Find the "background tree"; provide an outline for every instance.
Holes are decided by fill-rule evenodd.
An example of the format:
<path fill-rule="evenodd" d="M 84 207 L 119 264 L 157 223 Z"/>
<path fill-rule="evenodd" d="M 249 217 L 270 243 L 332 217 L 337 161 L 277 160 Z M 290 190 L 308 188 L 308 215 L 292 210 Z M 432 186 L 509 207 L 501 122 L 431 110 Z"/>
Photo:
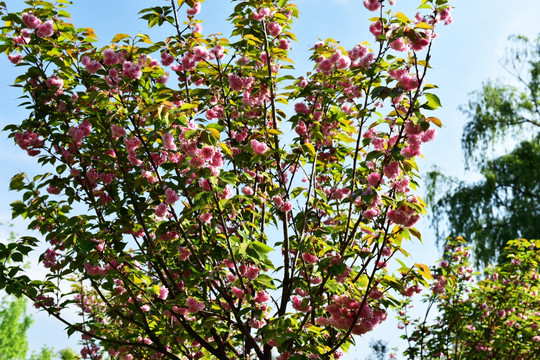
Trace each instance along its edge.
<path fill-rule="evenodd" d="M 489 81 L 483 85 L 482 89 L 472 94 L 471 101 L 461 109 L 471 119 L 464 128 L 462 144 L 468 168 L 478 170 L 482 179 L 476 182 L 464 181 L 443 175 L 437 171 L 428 174 L 428 202 L 432 209 L 432 216 L 439 237 L 446 232 L 453 236 L 461 235 L 474 245 L 475 260 L 484 264 L 496 259 L 507 240 L 517 237 L 534 238 L 540 234 L 540 163 L 540 38 L 531 41 L 521 36 L 514 36 L 510 38 L 511 46 L 508 50 L 504 65 L 515 81 L 509 84 L 498 81 Z M 492 155 L 500 152 L 503 148 L 507 153 L 498 157 Z"/>
<path fill-rule="evenodd" d="M 366 359 L 367 360 L 385 360 L 387 357 L 389 351 L 388 342 L 385 341 L 380 339 L 376 340 L 372 339 L 369 344 L 369 346 L 372 352 Z"/>
<path fill-rule="evenodd" d="M 26 333 L 32 322 L 31 316 L 27 315 L 26 308 L 27 300 L 24 298 L 14 298 L 5 296 L 1 298 L 0 303 L 0 360 L 25 360 L 28 349 L 28 345 Z"/>
<path fill-rule="evenodd" d="M 470 248 L 464 247 L 462 238 L 450 240 L 443 259 L 438 266 L 432 268 L 434 280 L 432 284 L 430 293 L 425 296 L 427 307 L 425 316 L 415 319 L 409 312 L 410 305 L 405 304 L 400 312 L 400 326 L 405 329 L 405 338 L 409 345 L 404 353 L 410 360 L 489 359 L 493 360 L 512 359 L 537 359 L 540 355 L 539 307 L 540 303 L 540 275 L 538 271 L 540 241 L 521 239 L 509 241 L 502 254 L 508 259 L 501 264 L 488 268 L 484 279 L 476 283 L 474 275 L 477 274 L 469 262 Z M 431 321 L 429 313 L 438 309 L 436 318 Z"/>
<path fill-rule="evenodd" d="M 60 350 L 58 353 L 59 358 L 62 360 L 75 360 L 80 359 L 80 357 L 73 349 L 69 348 L 67 348 Z"/>

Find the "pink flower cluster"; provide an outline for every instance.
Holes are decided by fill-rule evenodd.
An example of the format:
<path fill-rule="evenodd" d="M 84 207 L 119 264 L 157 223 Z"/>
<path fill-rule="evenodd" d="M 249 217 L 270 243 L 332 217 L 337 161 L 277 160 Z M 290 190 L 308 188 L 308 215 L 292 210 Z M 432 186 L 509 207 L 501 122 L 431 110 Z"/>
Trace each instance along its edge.
<path fill-rule="evenodd" d="M 26 131 L 23 133 L 15 133 L 15 140 L 21 149 L 26 150 L 29 156 L 37 156 L 40 152 L 39 148 L 43 148 L 44 144 L 43 140 L 39 139 L 39 135 L 31 131 Z"/>
<path fill-rule="evenodd" d="M 91 265 L 90 263 L 86 262 L 84 266 L 89 276 L 105 276 L 108 272 L 112 270 L 112 266 L 108 264 L 107 264 L 105 268 L 102 267 L 96 264 L 97 265 Z"/>
<path fill-rule="evenodd" d="M 14 65 L 21 63 L 23 58 L 22 54 L 11 54 L 7 56 L 9 57 L 8 58 L 11 63 L 16 64 Z"/>
<path fill-rule="evenodd" d="M 85 120 L 77 126 L 73 126 L 69 128 L 68 133 L 72 139 L 73 143 L 76 147 L 80 147 L 82 143 L 82 140 L 89 135 L 90 135 L 92 127 L 89 121 Z"/>
<path fill-rule="evenodd" d="M 177 194 L 173 189 L 169 188 L 168 187 L 165 191 L 165 194 L 166 198 L 164 202 L 169 205 L 173 205 L 175 202 L 179 200 L 179 196 Z"/>
<path fill-rule="evenodd" d="M 307 312 L 311 311 L 312 307 L 309 305 L 309 300 L 307 299 L 302 299 L 299 297 L 295 295 L 296 296 L 292 296 L 292 306 L 296 311 L 303 312 Z"/>
<path fill-rule="evenodd" d="M 205 304 L 201 302 L 199 302 L 195 299 L 191 297 L 190 296 L 187 300 L 187 307 L 188 305 L 187 311 L 190 313 L 197 313 L 202 310 L 205 309 Z"/>
<path fill-rule="evenodd" d="M 197 2 L 194 3 L 194 6 L 186 11 L 187 15 L 192 17 L 192 16 L 196 15 L 200 12 L 201 8 L 201 3 L 197 1 Z"/>
<path fill-rule="evenodd" d="M 252 141 L 251 139 L 250 145 L 252 149 L 255 154 L 263 155 L 268 149 L 268 147 L 265 143 L 257 141 L 258 140 L 253 139 Z"/>
<path fill-rule="evenodd" d="M 401 87 L 405 90 L 410 91 L 417 89 L 419 85 L 419 81 L 417 75 L 409 73 L 408 69 L 398 69 L 394 70 L 390 70 L 389 73 L 390 77 L 396 79 Z"/>
<path fill-rule="evenodd" d="M 53 28 L 53 24 L 52 20 L 49 20 L 44 23 L 38 26 L 36 33 L 39 37 L 43 38 L 52 36 L 54 32 Z"/>
<path fill-rule="evenodd" d="M 366 46 L 359 44 L 352 48 L 349 52 L 349 56 L 352 62 L 351 67 L 368 67 L 372 63 L 375 58 L 375 54 L 369 50 Z"/>
<path fill-rule="evenodd" d="M 44 254 L 44 258 L 43 265 L 47 268 L 54 268 L 59 265 L 57 259 L 58 256 L 60 256 L 60 253 L 56 250 L 49 248 L 48 248 Z"/>
<path fill-rule="evenodd" d="M 281 197 L 276 195 L 273 199 L 275 206 L 280 210 L 284 212 L 288 212 L 292 210 L 293 206 L 291 202 L 287 201 L 284 201 Z"/>
<path fill-rule="evenodd" d="M 123 60 L 123 55 L 119 53 L 116 53 L 114 49 L 108 48 L 103 51 L 103 62 L 105 66 L 110 66 L 115 65 Z"/>
<path fill-rule="evenodd" d="M 53 89 L 57 91 L 57 93 L 61 93 L 61 91 L 64 85 L 64 83 L 62 79 L 56 76 L 51 76 L 46 80 L 46 84 L 48 88 Z"/>
<path fill-rule="evenodd" d="M 421 144 L 427 142 L 432 141 L 436 136 L 436 129 L 429 129 L 426 131 L 423 130 L 420 124 L 415 125 L 410 121 L 405 122 L 405 132 L 407 135 L 407 146 L 401 150 L 401 154 L 408 159 L 421 154 Z"/>
<path fill-rule="evenodd" d="M 95 60 L 91 60 L 90 57 L 86 56 L 84 56 L 81 60 L 81 62 L 85 67 L 88 73 L 93 74 L 97 73 L 97 71 L 101 68 L 101 64 L 97 61 Z"/>
<path fill-rule="evenodd" d="M 381 8 L 381 5 L 380 0 L 364 0 L 364 5 L 368 10 L 372 11 L 376 11 Z"/>
<path fill-rule="evenodd" d="M 269 8 L 259 8 L 256 13 L 253 14 L 253 18 L 258 21 L 260 21 L 264 19 L 265 17 L 269 17 L 271 16 L 271 12 Z"/>
<path fill-rule="evenodd" d="M 243 79 L 239 76 L 235 74 L 229 74 L 228 79 L 230 85 L 232 90 L 238 91 L 242 91 L 244 87 L 244 83 Z"/>
<path fill-rule="evenodd" d="M 416 51 L 420 51 L 426 48 L 429 44 L 431 40 L 432 36 L 431 30 L 427 30 L 424 32 L 410 32 L 410 35 L 406 37 L 401 37 L 395 40 L 390 43 L 390 47 L 395 50 L 401 52 L 411 50 Z"/>
<path fill-rule="evenodd" d="M 411 207 L 403 203 L 402 205 L 395 209 L 388 211 L 387 215 L 390 221 L 391 221 L 395 224 L 401 225 L 405 227 L 413 227 L 420 218 L 420 215 Z M 417 198 L 413 198 L 408 202 L 418 202 Z"/>
<path fill-rule="evenodd" d="M 333 55 L 328 58 L 320 58 L 318 62 L 317 71 L 321 72 L 325 75 L 330 75 L 334 67 L 340 70 L 344 70 L 348 68 L 351 64 L 351 58 L 347 55 L 342 54 L 340 51 L 336 51 Z"/>
<path fill-rule="evenodd" d="M 275 22 L 270 22 L 267 26 L 267 30 L 270 35 L 274 37 L 278 37 L 281 33 L 282 31 L 282 26 Z"/>
<path fill-rule="evenodd" d="M 359 323 L 354 324 L 352 333 L 357 335 L 366 333 L 374 329 L 376 326 L 387 318 L 387 314 L 381 310 L 375 310 L 374 312 L 368 304 L 364 304 L 361 310 L 360 307 L 361 303 L 345 295 L 341 296 L 333 296 L 334 303 L 327 306 L 325 309 L 331 316 L 329 318 L 323 317 L 316 318 L 316 323 L 321 326 L 333 326 L 339 329 L 349 329 L 358 314 Z"/>
<path fill-rule="evenodd" d="M 22 20 L 23 22 L 28 28 L 33 29 L 37 28 L 40 24 L 41 26 L 41 20 L 39 19 L 30 12 L 31 13 L 23 13 L 22 16 Z"/>

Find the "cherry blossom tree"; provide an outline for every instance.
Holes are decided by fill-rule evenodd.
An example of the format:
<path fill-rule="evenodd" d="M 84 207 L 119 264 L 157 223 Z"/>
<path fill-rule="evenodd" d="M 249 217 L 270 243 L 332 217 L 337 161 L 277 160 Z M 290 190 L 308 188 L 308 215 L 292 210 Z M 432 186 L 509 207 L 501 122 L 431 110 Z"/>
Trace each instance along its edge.
<path fill-rule="evenodd" d="M 405 337 L 410 345 L 404 354 L 410 359 L 536 359 L 540 354 L 540 333 L 539 329 L 540 313 L 540 276 L 538 268 L 540 240 L 517 239 L 510 241 L 504 250 L 507 260 L 500 265 L 488 267 L 485 277 L 476 284 L 474 275 L 477 275 L 469 262 L 470 248 L 463 247 L 463 238 L 449 240 L 444 259 L 433 269 L 434 279 L 431 285 L 431 292 L 426 296 L 427 312 L 422 318 L 416 319 L 408 312 L 409 304 L 405 303 L 400 313 L 401 326 L 406 330 Z M 431 323 L 428 316 L 430 311 L 438 311 L 436 318 Z"/>
<path fill-rule="evenodd" d="M 117 34 L 106 47 L 96 48 L 94 30 L 73 25 L 66 10 L 68 0 L 30 1 L 22 13 L 10 12 L 4 2 L 0 2 L 3 21 L 0 49 L 22 70 L 15 82 L 24 92 L 28 118 L 5 128 L 18 145 L 43 166 L 43 173 L 31 178 L 22 173 L 14 176 L 10 188 L 22 192 L 22 199 L 12 204 L 14 217 L 26 218 L 44 239 L 27 236 L 0 248 L 0 283 L 9 293 L 28 296 L 37 306 L 66 324 L 68 333 L 81 333 L 83 358 L 100 359 L 106 352 L 113 359 L 272 359 L 338 358 L 354 340 L 354 335 L 366 334 L 387 318 L 387 309 L 399 304 L 394 292 L 413 293 L 430 273 L 425 264 L 403 265 L 395 274 L 387 270 L 397 253 L 408 255 L 401 243 L 421 236 L 414 226 L 424 211 L 424 202 L 414 192 L 419 178 L 415 157 L 420 155 L 422 143 L 432 140 L 440 120 L 423 114 L 441 105 L 426 77 L 437 26 L 451 22 L 448 0 L 421 0 L 419 13 L 410 20 L 392 1 L 364 0 L 372 37 L 347 50 L 331 38 L 312 47 L 313 72 L 294 77 L 288 54 L 295 39 L 290 27 L 300 10 L 290 1 L 235 0 L 232 36 L 204 35 L 199 17 L 205 3 L 193 0 L 169 1 L 140 11 L 149 27 L 160 26 L 171 35 L 155 40 L 144 34 Z M 39 260 L 47 273 L 44 281 L 28 278 L 18 264 L 43 242 L 47 245 Z M 79 322 L 69 322 L 63 314 L 76 306 L 79 310 Z"/>

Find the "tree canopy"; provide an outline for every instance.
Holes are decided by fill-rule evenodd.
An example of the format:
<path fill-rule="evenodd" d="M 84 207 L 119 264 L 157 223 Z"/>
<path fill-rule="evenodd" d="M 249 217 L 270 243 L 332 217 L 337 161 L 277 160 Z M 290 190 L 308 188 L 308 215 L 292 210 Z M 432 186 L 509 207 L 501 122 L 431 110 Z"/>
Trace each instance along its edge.
<path fill-rule="evenodd" d="M 492 80 L 485 83 L 482 89 L 472 94 L 471 99 L 461 110 L 470 118 L 463 131 L 462 142 L 466 163 L 470 169 L 477 169 L 482 179 L 473 182 L 446 176 L 435 170 L 428 175 L 429 201 L 432 208 L 432 216 L 439 235 L 462 236 L 473 244 L 477 262 L 485 264 L 497 258 L 508 240 L 517 237 L 534 238 L 540 235 L 539 208 L 540 192 L 540 93 L 540 37 L 533 41 L 521 36 L 513 36 L 503 64 L 512 76 L 513 83 Z M 493 156 L 502 151 L 507 153 Z"/>
<path fill-rule="evenodd" d="M 28 344 L 26 334 L 28 329 L 32 323 L 31 317 L 27 315 L 26 308 L 27 302 L 25 298 L 17 298 L 1 297 L 0 302 L 0 360 L 25 360 L 28 349 Z"/>
<path fill-rule="evenodd" d="M 94 29 L 74 27 L 67 11 L 70 1 L 28 1 L 23 12 L 12 12 L 0 1 L 0 12 L 6 24 L 0 36 L 0 48 L 22 73 L 15 81 L 23 91 L 28 118 L 5 127 L 20 148 L 44 167 L 32 178 L 23 173 L 14 176 L 9 187 L 24 194 L 12 206 L 14 217 L 24 217 L 43 237 L 25 236 L 0 248 L 0 286 L 10 293 L 27 296 L 39 307 L 66 324 L 68 334 L 78 333 L 82 340 L 81 357 L 97 360 L 106 354 L 115 359 L 231 359 L 289 360 L 338 358 L 359 335 L 369 332 L 387 318 L 387 310 L 398 305 L 394 292 L 414 293 L 430 275 L 426 264 L 406 264 L 394 257 L 407 254 L 405 242 L 422 236 L 414 226 L 425 211 L 424 201 L 414 194 L 418 180 L 417 156 L 421 155 L 423 144 L 432 140 L 441 121 L 427 114 L 441 105 L 427 77 L 436 28 L 452 22 L 448 0 L 421 0 L 415 17 L 400 12 L 394 1 L 365 0 L 370 42 L 361 41 L 348 51 L 332 38 L 312 46 L 313 72 L 293 77 L 289 54 L 295 38 L 290 25 L 300 12 L 292 0 L 234 0 L 231 37 L 203 34 L 199 13 L 206 10 L 203 1 L 167 1 L 139 12 L 149 27 L 160 26 L 164 29 L 152 39 L 146 34 L 117 34 L 108 45 L 98 49 Z M 32 250 L 39 250 L 44 279 L 30 279 L 20 265 Z M 76 321 L 65 317 L 76 307 Z"/>

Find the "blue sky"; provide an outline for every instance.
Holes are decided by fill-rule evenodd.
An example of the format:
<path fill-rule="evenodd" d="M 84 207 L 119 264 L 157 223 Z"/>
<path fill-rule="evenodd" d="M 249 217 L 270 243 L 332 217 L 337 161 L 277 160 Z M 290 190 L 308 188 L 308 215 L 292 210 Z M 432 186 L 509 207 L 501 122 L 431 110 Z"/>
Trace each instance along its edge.
<path fill-rule="evenodd" d="M 426 171 L 435 163 L 447 173 L 468 177 L 472 175 L 464 173 L 460 144 L 461 129 L 466 120 L 457 108 L 468 101 L 468 93 L 480 88 L 484 80 L 508 77 L 499 61 L 504 52 L 507 37 L 512 34 L 522 34 L 533 38 L 540 30 L 540 0 L 454 0 L 453 23 L 450 27 L 441 27 L 440 36 L 433 46 L 432 69 L 429 74 L 429 82 L 440 86 L 437 93 L 444 106 L 434 114 L 442 120 L 444 125 L 435 141 L 427 145 L 424 152 L 426 159 L 418 161 L 422 171 Z M 297 0 L 301 14 L 293 29 L 300 41 L 293 45 L 293 57 L 299 74 L 311 70 L 312 65 L 307 60 L 309 48 L 320 38 L 332 38 L 340 41 L 346 49 L 366 40 L 371 41 L 373 36 L 367 31 L 371 14 L 363 6 L 361 0 Z M 93 0 L 77 0 L 71 10 L 73 22 L 79 27 L 88 26 L 94 28 L 103 46 L 117 33 L 130 33 L 145 32 L 159 37 L 159 31 L 147 32 L 144 21 L 138 20 L 137 13 L 141 8 L 165 3 L 161 0 Z M 11 218 L 9 203 L 18 198 L 18 194 L 8 192 L 9 178 L 19 171 L 32 172 L 39 171 L 33 161 L 8 140 L 5 133 L 0 134 L 0 221 L 5 222 Z M 3 56 L 0 60 L 0 127 L 22 120 L 25 111 L 17 107 L 19 90 L 9 87 L 16 75 L 14 68 Z M 36 350 L 45 344 L 60 349 L 68 345 L 75 346 L 78 337 L 67 339 L 63 332 L 63 325 L 43 314 L 34 314 L 35 322 L 29 333 L 30 348 Z M 222 32 L 227 36 L 230 28 L 223 22 L 230 12 L 231 5 L 225 0 L 208 0 L 203 4 L 201 16 L 205 19 L 204 33 Z M 391 346 L 401 347 L 396 323 L 391 319 L 363 339 L 357 339 L 358 346 L 347 355 L 346 359 L 365 359 L 370 338 L 387 340 Z M 422 223 L 424 244 L 412 244 L 407 250 L 414 253 L 415 261 L 433 265 L 439 255 L 432 232 Z M 420 0 L 396 0 L 396 8 L 412 16 Z M 22 8 L 22 1 L 7 1 L 9 8 L 16 10 Z M 25 234 L 24 225 L 16 222 L 16 231 Z M 6 231 L 0 228 L 0 236 L 4 237 Z"/>

